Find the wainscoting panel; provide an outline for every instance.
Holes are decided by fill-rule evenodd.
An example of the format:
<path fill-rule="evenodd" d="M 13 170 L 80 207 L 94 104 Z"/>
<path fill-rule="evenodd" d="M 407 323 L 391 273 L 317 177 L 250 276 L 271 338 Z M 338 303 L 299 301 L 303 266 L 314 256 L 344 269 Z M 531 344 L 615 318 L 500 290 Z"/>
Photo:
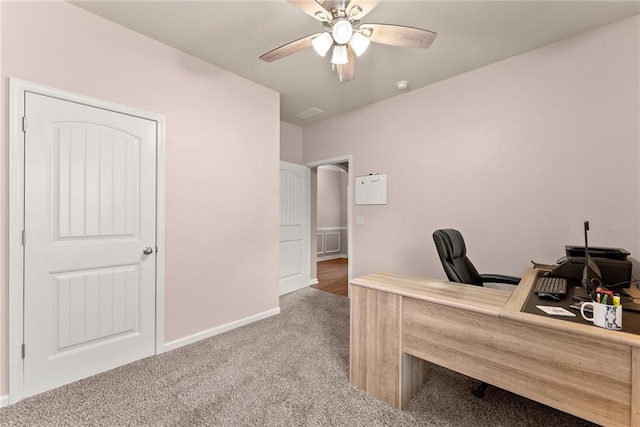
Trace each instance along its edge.
<path fill-rule="evenodd" d="M 346 248 L 343 243 L 346 241 L 346 236 L 348 229 L 347 227 L 317 227 L 317 255 L 318 259 L 334 258 L 339 257 L 346 257 Z"/>
<path fill-rule="evenodd" d="M 330 232 L 328 231 L 324 233 L 324 251 L 326 254 L 340 252 L 340 232 Z"/>

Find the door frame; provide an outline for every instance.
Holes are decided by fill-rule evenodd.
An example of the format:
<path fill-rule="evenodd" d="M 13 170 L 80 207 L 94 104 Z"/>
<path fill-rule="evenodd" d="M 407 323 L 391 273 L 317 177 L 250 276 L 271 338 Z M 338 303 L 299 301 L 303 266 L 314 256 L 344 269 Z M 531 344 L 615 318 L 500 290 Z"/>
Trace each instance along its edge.
<path fill-rule="evenodd" d="M 348 248 L 347 252 L 348 260 L 348 281 L 353 280 L 353 258 L 354 254 L 353 249 L 353 222 L 352 215 L 353 169 L 353 156 L 350 154 L 326 159 L 308 162 L 307 162 L 302 165 L 312 168 L 316 168 L 320 166 L 333 165 L 346 162 L 349 166 L 348 171 L 347 204 L 347 242 Z M 314 262 L 317 262 L 316 248 L 310 247 L 311 256 L 313 257 Z M 315 196 L 317 199 L 317 183 L 316 181 Z M 315 232 L 315 230 L 310 231 Z"/>
<path fill-rule="evenodd" d="M 13 404 L 24 398 L 24 360 L 22 356 L 22 347 L 24 331 L 24 248 L 22 244 L 22 232 L 24 225 L 25 157 L 24 144 L 23 119 L 26 92 L 33 93 L 150 120 L 156 122 L 156 242 L 158 250 L 156 254 L 155 313 L 155 355 L 164 352 L 164 336 L 165 224 L 165 117 L 159 114 L 138 109 L 14 78 L 9 78 L 9 145 L 8 256 L 8 284 L 9 296 L 8 300 L 9 338 L 8 348 L 9 376 L 8 404 Z"/>

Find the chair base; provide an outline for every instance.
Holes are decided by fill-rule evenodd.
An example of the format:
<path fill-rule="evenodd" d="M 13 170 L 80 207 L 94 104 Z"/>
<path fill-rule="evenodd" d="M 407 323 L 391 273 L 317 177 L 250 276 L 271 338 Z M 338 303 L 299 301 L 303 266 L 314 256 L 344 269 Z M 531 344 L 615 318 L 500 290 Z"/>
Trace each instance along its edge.
<path fill-rule="evenodd" d="M 485 392 L 488 386 L 488 384 L 483 382 L 477 387 L 473 390 L 471 392 L 475 397 L 479 398 L 483 398 L 485 394 Z"/>

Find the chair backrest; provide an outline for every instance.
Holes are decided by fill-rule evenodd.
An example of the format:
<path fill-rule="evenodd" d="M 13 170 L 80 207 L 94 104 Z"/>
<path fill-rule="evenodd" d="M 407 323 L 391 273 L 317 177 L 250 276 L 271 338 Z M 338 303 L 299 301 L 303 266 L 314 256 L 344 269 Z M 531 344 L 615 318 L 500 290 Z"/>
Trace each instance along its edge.
<path fill-rule="evenodd" d="M 470 284 L 479 286 L 483 286 L 482 280 L 478 272 L 466 255 L 466 248 L 464 240 L 460 232 L 454 229 L 440 229 L 433 232 L 433 238 L 442 264 L 449 281 Z"/>

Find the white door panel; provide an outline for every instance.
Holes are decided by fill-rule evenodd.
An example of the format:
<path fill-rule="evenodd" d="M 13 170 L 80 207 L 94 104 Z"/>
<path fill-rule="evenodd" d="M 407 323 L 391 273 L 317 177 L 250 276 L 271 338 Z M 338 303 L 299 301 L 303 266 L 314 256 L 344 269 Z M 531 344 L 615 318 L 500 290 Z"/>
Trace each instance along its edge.
<path fill-rule="evenodd" d="M 310 278 L 309 217 L 309 195 L 310 191 L 309 168 L 299 165 L 280 161 L 280 231 L 279 254 L 279 277 L 280 295 L 309 285 Z"/>
<path fill-rule="evenodd" d="M 25 223 L 26 237 L 25 254 L 24 339 L 26 351 L 24 363 L 24 391 L 27 396 L 154 354 L 155 348 L 155 252 L 145 256 L 142 251 L 146 246 L 156 249 L 156 125 L 153 121 L 27 92 L 25 102 L 28 129 L 25 135 Z"/>
<path fill-rule="evenodd" d="M 139 140 L 133 136 L 105 127 L 80 123 L 53 124 L 55 161 L 54 172 L 58 192 L 55 202 L 56 223 L 53 229 L 57 238 L 123 235 L 133 235 L 138 228 L 138 188 Z"/>

